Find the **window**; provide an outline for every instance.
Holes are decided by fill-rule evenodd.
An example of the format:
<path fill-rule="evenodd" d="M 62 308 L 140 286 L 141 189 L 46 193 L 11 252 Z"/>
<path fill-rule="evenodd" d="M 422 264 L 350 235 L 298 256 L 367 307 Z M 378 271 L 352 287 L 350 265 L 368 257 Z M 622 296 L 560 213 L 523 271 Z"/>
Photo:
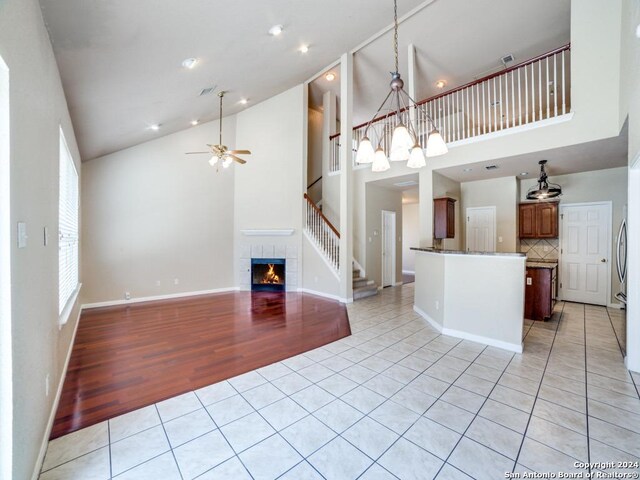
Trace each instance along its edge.
<path fill-rule="evenodd" d="M 59 182 L 59 227 L 58 231 L 59 245 L 59 313 L 61 323 L 66 323 L 78 288 L 79 274 L 79 199 L 78 176 L 73 159 L 68 148 L 62 129 L 60 127 Z"/>

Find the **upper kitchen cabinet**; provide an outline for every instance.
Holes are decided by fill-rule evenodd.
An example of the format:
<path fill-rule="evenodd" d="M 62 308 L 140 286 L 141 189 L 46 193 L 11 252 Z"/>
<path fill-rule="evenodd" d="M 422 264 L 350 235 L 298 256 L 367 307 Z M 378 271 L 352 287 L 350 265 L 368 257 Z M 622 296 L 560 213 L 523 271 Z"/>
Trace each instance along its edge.
<path fill-rule="evenodd" d="M 434 238 L 436 239 L 455 238 L 455 204 L 456 200 L 448 197 L 438 198 L 433 200 L 434 206 Z"/>
<path fill-rule="evenodd" d="M 519 238 L 558 238 L 558 202 L 541 202 L 539 203 L 521 203 L 519 206 Z"/>

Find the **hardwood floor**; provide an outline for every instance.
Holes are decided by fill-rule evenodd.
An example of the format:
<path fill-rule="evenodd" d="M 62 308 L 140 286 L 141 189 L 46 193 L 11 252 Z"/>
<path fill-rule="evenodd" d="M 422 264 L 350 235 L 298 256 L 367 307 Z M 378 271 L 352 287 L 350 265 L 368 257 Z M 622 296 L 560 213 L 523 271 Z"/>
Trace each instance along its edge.
<path fill-rule="evenodd" d="M 192 297 L 183 299 L 87 310 L 82 314 L 51 436 L 52 439 L 136 409 L 255 369 L 351 335 L 346 309 L 342 304 L 311 295 L 298 293 L 237 292 Z"/>

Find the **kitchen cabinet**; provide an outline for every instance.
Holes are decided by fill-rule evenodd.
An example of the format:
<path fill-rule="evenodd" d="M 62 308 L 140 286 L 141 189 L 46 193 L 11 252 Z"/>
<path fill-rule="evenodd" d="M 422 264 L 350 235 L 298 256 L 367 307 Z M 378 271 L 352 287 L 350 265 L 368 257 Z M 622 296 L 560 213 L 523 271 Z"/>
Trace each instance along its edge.
<path fill-rule="evenodd" d="M 547 238 L 558 238 L 558 202 L 537 202 L 535 203 L 521 203 L 519 206 L 519 238 L 534 238 L 538 239 Z"/>
<path fill-rule="evenodd" d="M 455 199 L 447 197 L 433 199 L 434 205 L 434 238 L 438 239 L 451 238 L 455 238 Z"/>
<path fill-rule="evenodd" d="M 545 320 L 551 317 L 557 294 L 557 266 L 527 267 L 526 272 L 525 303 L 525 318 L 533 320 Z"/>

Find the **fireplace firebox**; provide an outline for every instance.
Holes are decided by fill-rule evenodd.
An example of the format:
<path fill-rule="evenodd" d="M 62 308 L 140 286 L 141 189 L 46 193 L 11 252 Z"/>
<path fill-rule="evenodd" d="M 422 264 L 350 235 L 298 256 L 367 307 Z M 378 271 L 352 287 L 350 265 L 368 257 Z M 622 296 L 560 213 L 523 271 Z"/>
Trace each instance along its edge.
<path fill-rule="evenodd" d="M 251 291 L 265 291 L 278 292 L 285 291 L 285 259 L 261 258 L 253 258 L 251 261 Z"/>

